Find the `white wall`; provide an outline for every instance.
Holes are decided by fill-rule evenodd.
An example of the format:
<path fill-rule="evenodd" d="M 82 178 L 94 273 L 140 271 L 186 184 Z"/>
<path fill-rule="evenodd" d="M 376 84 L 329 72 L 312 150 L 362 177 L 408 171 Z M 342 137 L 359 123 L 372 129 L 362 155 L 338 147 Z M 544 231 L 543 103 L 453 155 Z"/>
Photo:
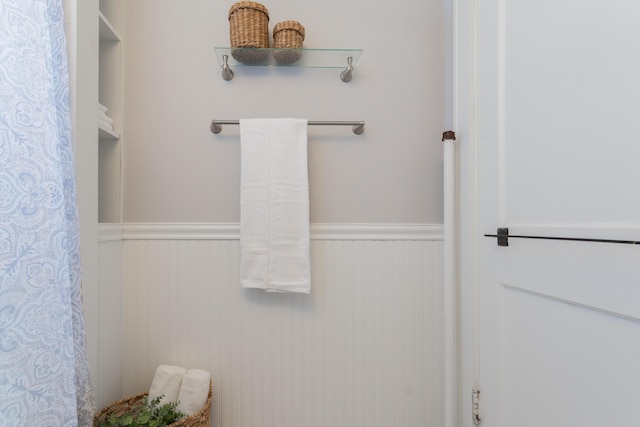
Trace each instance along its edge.
<path fill-rule="evenodd" d="M 99 404 L 147 389 L 158 363 L 172 363 L 208 369 L 214 374 L 214 425 L 398 425 L 443 426 L 442 383 L 442 238 L 409 231 L 380 238 L 376 224 L 348 236 L 314 239 L 312 253 L 313 292 L 311 296 L 274 295 L 240 289 L 237 278 L 237 237 L 184 234 L 179 230 L 239 223 L 239 128 L 227 126 L 219 136 L 209 133 L 210 119 L 296 116 L 316 120 L 366 120 L 366 134 L 355 137 L 347 127 L 309 128 L 309 156 L 312 222 L 331 224 L 375 223 L 387 226 L 418 223 L 418 229 L 442 223 L 442 149 L 440 139 L 445 126 L 445 13 L 443 0 L 401 0 L 392 4 L 370 1 L 270 1 L 271 26 L 284 19 L 297 19 L 308 29 L 305 47 L 364 49 L 351 83 L 340 82 L 337 69 L 236 69 L 234 81 L 223 82 L 212 47 L 228 45 L 228 3 L 205 0 L 137 0 L 124 2 L 125 99 L 123 132 L 124 168 L 124 235 L 100 242 L 100 298 L 101 341 L 123 353 L 101 356 Z M 117 348 L 116 329 L 108 323 L 108 306 L 123 316 L 122 348 Z M 269 341 L 261 333 L 295 324 L 292 335 L 275 333 Z M 288 372 L 281 357 L 303 356 Z M 113 305 L 121 292 L 123 307 Z M 116 277 L 122 271 L 123 288 Z M 121 365 L 122 381 L 115 376 Z"/>
<path fill-rule="evenodd" d="M 348 128 L 310 128 L 309 149 L 311 220 L 317 223 L 442 223 L 442 149 L 440 139 L 445 126 L 445 13 L 443 0 L 400 0 L 393 2 L 355 0 L 263 1 L 271 16 L 270 27 L 285 19 L 298 19 L 307 29 L 306 48 L 363 48 L 352 82 L 345 85 L 338 77 L 340 70 L 314 69 L 294 70 L 268 69 L 236 70 L 236 76 L 230 83 L 222 80 L 213 47 L 229 45 L 228 9 L 234 3 L 205 0 L 140 0 L 125 2 L 125 29 L 126 73 L 124 143 L 124 222 L 239 222 L 239 128 L 226 126 L 222 134 L 214 135 L 209 132 L 209 120 L 254 117 L 303 117 L 312 120 L 366 120 L 366 134 L 355 137 Z"/>

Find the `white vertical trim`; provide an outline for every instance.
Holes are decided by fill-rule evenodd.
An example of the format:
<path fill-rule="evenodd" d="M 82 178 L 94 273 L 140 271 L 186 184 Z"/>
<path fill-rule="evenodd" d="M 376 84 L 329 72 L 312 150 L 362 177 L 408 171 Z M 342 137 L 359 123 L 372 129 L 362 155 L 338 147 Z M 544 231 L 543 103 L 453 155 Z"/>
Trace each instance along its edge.
<path fill-rule="evenodd" d="M 457 278 L 459 289 L 459 334 L 458 427 L 474 427 L 472 413 L 472 389 L 478 386 L 479 367 L 477 318 L 478 250 L 479 241 L 478 208 L 478 125 L 477 95 L 478 65 L 478 0 L 454 0 L 454 127 L 457 136 L 458 174 L 458 255 Z"/>
<path fill-rule="evenodd" d="M 507 175 L 506 128 L 506 9 L 505 0 L 497 0 L 497 89 L 497 130 L 498 186 L 498 225 L 504 225 L 507 217 L 507 207 L 505 203 L 507 199 L 507 187 L 506 185 Z"/>
<path fill-rule="evenodd" d="M 457 327 L 458 317 L 458 298 L 456 274 L 457 263 L 456 202 L 457 193 L 456 184 L 456 152 L 455 139 L 444 139 L 444 146 L 444 291 L 443 295 L 444 317 L 444 407 L 445 427 L 457 427 L 457 409 L 458 351 L 457 347 L 458 333 Z"/>
<path fill-rule="evenodd" d="M 97 193 L 98 183 L 97 162 L 98 158 L 97 135 L 95 120 L 95 109 L 98 93 L 98 63 L 95 48 L 98 42 L 97 0 L 65 0 L 63 4 L 65 17 L 65 33 L 67 40 L 67 47 L 70 90 L 69 97 L 72 124 L 76 180 L 76 189 L 79 214 L 80 242 L 80 255 L 82 266 L 82 290 L 86 332 L 86 349 L 92 384 L 96 388 L 98 384 L 97 372 L 99 367 L 98 334 L 98 268 Z"/>
<path fill-rule="evenodd" d="M 123 341 L 122 337 L 123 331 L 123 242 L 115 237 L 99 241 L 98 250 L 99 257 L 98 308 L 98 346 L 99 362 L 97 372 L 98 383 L 94 385 L 99 409 L 116 400 L 122 398 L 122 387 L 123 357 L 122 353 Z M 100 237 L 106 231 L 117 231 L 117 227 L 106 227 L 100 226 Z"/>

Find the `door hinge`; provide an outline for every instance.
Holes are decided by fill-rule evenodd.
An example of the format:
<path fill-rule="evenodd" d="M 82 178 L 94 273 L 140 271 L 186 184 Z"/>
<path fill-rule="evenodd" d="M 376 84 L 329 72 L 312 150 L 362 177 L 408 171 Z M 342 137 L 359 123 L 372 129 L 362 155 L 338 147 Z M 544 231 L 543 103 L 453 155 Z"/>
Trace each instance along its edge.
<path fill-rule="evenodd" d="M 472 391 L 472 416 L 473 422 L 476 426 L 480 424 L 481 420 L 479 412 L 480 400 L 480 391 L 478 387 L 474 387 Z"/>

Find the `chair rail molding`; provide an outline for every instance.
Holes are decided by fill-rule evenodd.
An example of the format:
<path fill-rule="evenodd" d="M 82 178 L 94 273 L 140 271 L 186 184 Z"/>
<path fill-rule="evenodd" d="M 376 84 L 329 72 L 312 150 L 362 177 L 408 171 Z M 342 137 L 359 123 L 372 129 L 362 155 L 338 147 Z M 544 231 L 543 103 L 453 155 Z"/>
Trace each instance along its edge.
<path fill-rule="evenodd" d="M 310 229 L 311 240 L 407 240 L 440 241 L 444 240 L 444 230 L 442 224 L 377 224 L 369 223 L 365 224 L 349 223 L 342 224 L 338 223 L 313 223 Z M 236 223 L 123 223 L 122 228 L 122 240 L 238 240 L 240 236 L 240 225 Z M 115 233 L 109 232 L 110 236 Z"/>

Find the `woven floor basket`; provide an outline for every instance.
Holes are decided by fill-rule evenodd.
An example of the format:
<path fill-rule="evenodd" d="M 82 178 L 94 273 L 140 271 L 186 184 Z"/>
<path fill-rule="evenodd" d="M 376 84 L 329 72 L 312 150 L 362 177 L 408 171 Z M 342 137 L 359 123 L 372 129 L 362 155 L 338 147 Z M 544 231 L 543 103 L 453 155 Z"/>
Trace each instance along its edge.
<path fill-rule="evenodd" d="M 118 416 L 129 412 L 142 405 L 144 398 L 149 394 L 147 392 L 122 399 L 112 403 L 99 411 L 94 418 L 93 427 L 99 427 L 101 423 L 107 421 L 110 415 L 114 414 Z M 210 417 L 212 394 L 212 388 L 210 383 L 208 399 L 204 407 L 199 411 L 193 414 L 167 426 L 168 427 L 210 427 Z"/>
<path fill-rule="evenodd" d="M 278 48 L 272 53 L 277 62 L 284 64 L 289 64 L 298 60 L 301 56 L 302 52 L 301 50 L 305 36 L 305 29 L 299 22 L 290 20 L 281 22 L 275 25 L 273 29 L 274 48 Z"/>
<path fill-rule="evenodd" d="M 258 50 L 244 49 L 245 48 L 269 48 L 269 35 L 268 28 L 269 16 L 267 8 L 263 5 L 259 3 L 250 1 L 240 1 L 231 6 L 228 17 L 230 28 L 230 42 L 232 48 L 244 48 L 242 49 L 232 49 L 232 55 L 236 60 L 246 63 L 258 63 L 264 61 L 267 57 L 267 52 Z"/>

